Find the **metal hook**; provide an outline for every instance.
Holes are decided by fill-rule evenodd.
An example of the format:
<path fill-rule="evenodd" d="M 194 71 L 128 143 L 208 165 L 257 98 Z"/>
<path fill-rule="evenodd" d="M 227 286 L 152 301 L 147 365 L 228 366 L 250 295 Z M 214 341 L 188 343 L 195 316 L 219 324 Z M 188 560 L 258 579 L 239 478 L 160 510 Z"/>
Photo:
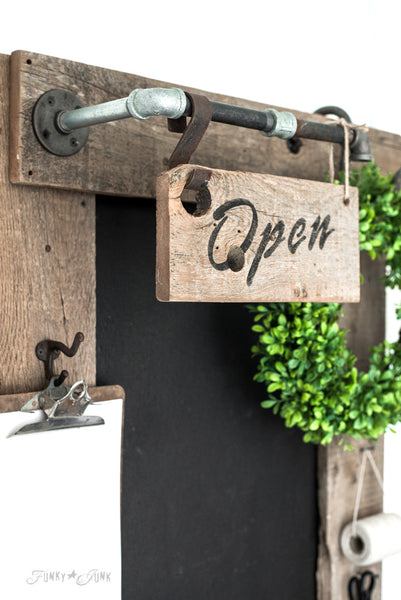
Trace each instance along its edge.
<path fill-rule="evenodd" d="M 45 374 L 46 379 L 50 380 L 56 376 L 53 370 L 54 364 L 54 359 L 58 357 L 61 352 L 70 358 L 75 355 L 81 343 L 84 339 L 84 335 L 82 332 L 78 332 L 75 336 L 72 346 L 69 348 L 61 342 L 50 340 L 44 340 L 38 343 L 35 349 L 35 352 L 38 359 L 44 362 Z M 63 370 L 54 382 L 54 386 L 60 386 L 68 376 L 68 371 Z"/>
<path fill-rule="evenodd" d="M 188 125 L 186 123 L 186 118 L 182 116 L 179 120 L 168 119 L 169 131 L 184 132 L 168 161 L 169 170 L 181 164 L 187 164 L 198 146 L 212 119 L 212 106 L 209 100 L 204 96 L 196 94 L 190 94 L 185 92 L 190 101 L 192 106 L 192 116 Z"/>
<path fill-rule="evenodd" d="M 340 107 L 334 106 L 324 106 L 314 111 L 314 114 L 318 114 L 326 116 L 329 115 L 334 115 L 340 118 L 344 118 L 348 123 L 352 123 L 351 117 L 349 115 L 345 110 Z"/>

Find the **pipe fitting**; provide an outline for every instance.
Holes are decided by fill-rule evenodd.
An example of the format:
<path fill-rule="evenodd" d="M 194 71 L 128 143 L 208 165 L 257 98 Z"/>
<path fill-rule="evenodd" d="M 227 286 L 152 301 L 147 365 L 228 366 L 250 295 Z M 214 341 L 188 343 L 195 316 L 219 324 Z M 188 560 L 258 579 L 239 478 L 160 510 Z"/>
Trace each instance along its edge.
<path fill-rule="evenodd" d="M 269 131 L 262 131 L 263 134 L 269 137 L 273 136 L 278 137 L 282 139 L 288 139 L 292 138 L 295 134 L 297 129 L 297 120 L 295 116 L 290 112 L 285 111 L 281 112 L 274 109 L 265 109 L 264 112 L 268 115 L 273 118 L 273 128 Z"/>
<path fill-rule="evenodd" d="M 355 136 L 353 141 L 350 145 L 350 160 L 353 161 L 365 162 L 369 162 L 373 160 L 370 141 L 367 132 L 360 129 L 355 129 Z"/>
<path fill-rule="evenodd" d="M 130 115 L 136 119 L 143 120 L 153 116 L 165 116 L 171 119 L 176 119 L 182 116 L 186 110 L 187 98 L 184 92 L 178 88 L 164 89 L 166 88 L 150 88 L 148 89 L 136 89 L 131 92 L 126 100 L 127 109 Z"/>

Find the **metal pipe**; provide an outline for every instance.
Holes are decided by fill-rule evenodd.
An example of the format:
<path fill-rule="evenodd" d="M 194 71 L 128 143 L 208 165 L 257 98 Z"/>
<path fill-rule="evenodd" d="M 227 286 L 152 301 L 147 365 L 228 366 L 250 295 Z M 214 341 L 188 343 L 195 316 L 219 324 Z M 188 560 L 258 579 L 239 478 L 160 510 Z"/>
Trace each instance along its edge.
<path fill-rule="evenodd" d="M 123 98 L 117 100 L 92 106 L 80 108 L 70 111 L 63 111 L 59 113 L 57 120 L 57 125 L 62 133 L 69 133 L 74 130 L 93 125 L 126 118 L 131 116 L 127 108 L 127 98 Z"/>
<path fill-rule="evenodd" d="M 336 124 L 335 123 L 331 124 L 298 120 L 298 125 L 296 135 L 296 137 L 307 139 L 310 139 L 335 143 L 344 143 L 344 131 L 343 127 Z M 349 137 L 350 144 L 352 144 L 355 137 L 355 130 L 350 128 Z"/>
<path fill-rule="evenodd" d="M 162 88 L 150 88 L 148 89 L 134 89 L 128 97 L 105 103 L 59 113 L 57 124 L 62 133 L 68 133 L 76 129 L 102 123 L 133 117 L 140 120 L 159 115 L 174 119 L 181 117 L 187 108 L 187 98 L 184 92 L 177 88 L 166 89 Z"/>
<path fill-rule="evenodd" d="M 88 107 L 80 108 L 70 111 L 61 112 L 58 117 L 58 128 L 64 133 L 68 133 L 76 129 L 93 125 L 132 117 L 142 120 L 154 116 L 165 116 L 171 119 L 177 119 L 182 116 L 192 116 L 192 107 L 190 102 L 183 91 L 177 88 L 168 89 L 160 88 L 150 88 L 148 89 L 134 89 L 128 97 L 105 103 Z M 274 132 L 281 115 L 291 115 L 294 122 L 292 136 L 295 131 L 296 125 L 295 118 L 289 113 L 284 112 L 280 113 L 271 109 L 261 111 L 212 101 L 212 121 L 258 130 L 268 134 L 278 135 L 278 131 Z"/>
<path fill-rule="evenodd" d="M 263 131 L 272 129 L 275 121 L 271 115 L 267 116 L 265 112 L 226 104 L 212 101 L 212 121 L 232 125 Z"/>
<path fill-rule="evenodd" d="M 260 111 L 212 101 L 212 121 L 258 130 L 268 136 L 276 136 L 286 140 L 295 134 L 297 126 L 297 121 L 295 117 L 292 113 L 284 111 L 279 112 L 273 109 L 268 109 Z"/>
<path fill-rule="evenodd" d="M 96 124 L 132 117 L 142 120 L 154 116 L 163 116 L 173 119 L 192 115 L 192 108 L 191 103 L 184 91 L 178 88 L 149 88 L 147 89 L 135 89 L 125 98 L 93 106 L 62 112 L 58 115 L 57 126 L 62 133 L 69 133 L 74 130 Z M 284 139 L 301 138 L 344 144 L 344 132 L 343 127 L 337 125 L 299 120 L 290 112 L 268 109 L 261 111 L 212 101 L 212 121 L 258 130 L 266 135 L 280 137 Z M 368 137 L 365 132 L 350 129 L 349 134 L 350 146 L 356 160 L 372 160 Z M 362 152 L 359 152 L 359 145 L 363 145 Z"/>
<path fill-rule="evenodd" d="M 334 123 L 332 124 L 321 123 L 298 120 L 298 125 L 295 139 L 302 138 L 344 144 L 344 128 L 339 124 Z M 363 130 L 349 128 L 349 137 L 350 161 L 369 162 L 373 159 L 370 142 L 367 132 Z"/>

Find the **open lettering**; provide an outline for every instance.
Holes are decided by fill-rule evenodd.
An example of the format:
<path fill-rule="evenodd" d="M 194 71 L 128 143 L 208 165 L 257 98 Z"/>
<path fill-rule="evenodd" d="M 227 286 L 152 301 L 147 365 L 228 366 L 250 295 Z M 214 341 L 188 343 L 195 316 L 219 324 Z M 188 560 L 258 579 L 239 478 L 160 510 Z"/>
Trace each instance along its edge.
<path fill-rule="evenodd" d="M 261 239 L 247 275 L 247 285 L 251 286 L 262 258 L 268 259 L 283 242 L 287 241 L 287 246 L 290 253 L 295 254 L 302 243 L 306 242 L 308 236 L 307 248 L 310 252 L 318 241 L 319 250 L 323 249 L 328 238 L 336 229 L 329 229 L 331 217 L 328 215 L 323 219 L 318 215 L 310 227 L 312 231 L 308 231 L 307 223 L 305 218 L 299 218 L 291 228 L 287 239 L 285 235 L 286 227 L 284 220 L 280 220 L 275 224 L 268 222 L 261 234 Z M 208 255 L 210 263 L 216 270 L 223 271 L 230 268 L 228 260 L 218 263 L 214 260 L 214 250 L 218 237 L 228 218 L 227 212 L 241 206 L 248 207 L 252 213 L 252 221 L 246 236 L 240 247 L 244 254 L 248 251 L 254 239 L 258 229 L 258 214 L 252 203 L 245 199 L 236 199 L 225 202 L 214 212 L 213 217 L 218 223 L 210 236 L 208 246 Z"/>

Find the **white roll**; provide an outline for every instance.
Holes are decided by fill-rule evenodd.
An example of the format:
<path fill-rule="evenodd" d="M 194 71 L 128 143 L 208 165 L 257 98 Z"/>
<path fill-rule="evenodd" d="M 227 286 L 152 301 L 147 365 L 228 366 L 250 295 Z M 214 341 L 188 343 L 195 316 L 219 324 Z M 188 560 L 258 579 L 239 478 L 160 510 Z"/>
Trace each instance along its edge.
<path fill-rule="evenodd" d="M 379 562 L 388 556 L 401 552 L 401 516 L 396 514 L 386 513 L 381 513 L 356 521 L 356 529 L 354 535 L 352 529 L 352 522 L 345 526 L 341 535 L 341 548 L 343 553 L 354 565 L 361 566 L 370 565 Z"/>

